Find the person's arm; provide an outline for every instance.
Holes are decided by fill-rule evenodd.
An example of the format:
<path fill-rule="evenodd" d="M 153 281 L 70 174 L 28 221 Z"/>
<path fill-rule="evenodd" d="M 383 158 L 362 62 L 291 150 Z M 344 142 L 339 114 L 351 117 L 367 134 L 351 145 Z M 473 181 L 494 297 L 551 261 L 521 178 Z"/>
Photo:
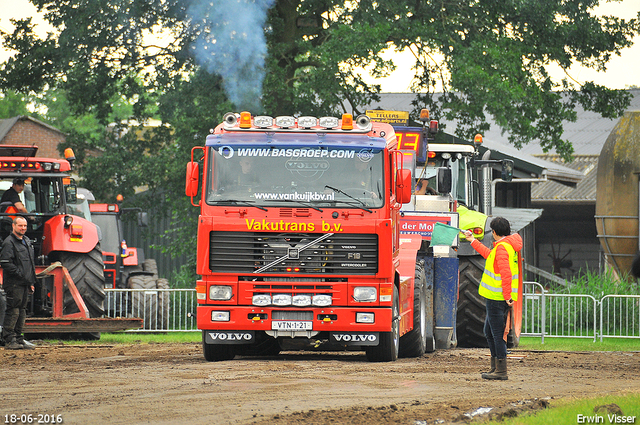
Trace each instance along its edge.
<path fill-rule="evenodd" d="M 16 278 L 23 279 L 23 276 L 16 264 L 14 262 L 15 253 L 15 249 L 11 241 L 7 240 L 2 246 L 2 250 L 0 252 L 0 266 L 4 271 L 5 275 L 11 276 Z"/>
<path fill-rule="evenodd" d="M 22 202 L 16 202 L 15 201 L 14 206 L 19 212 L 24 213 L 28 213 L 28 212 L 26 208 Z"/>
<path fill-rule="evenodd" d="M 496 249 L 496 254 L 494 264 L 494 269 L 501 277 L 501 281 L 503 297 L 507 302 L 510 306 L 513 302 L 511 296 L 511 286 L 512 276 L 509 261 L 509 257 L 508 253 L 504 247 L 499 245 Z"/>
<path fill-rule="evenodd" d="M 477 240 L 474 237 L 472 232 L 467 230 L 468 231 L 464 232 L 466 239 L 471 242 L 471 247 L 475 250 L 485 259 L 487 259 L 491 250 L 491 249 L 487 247 Z"/>

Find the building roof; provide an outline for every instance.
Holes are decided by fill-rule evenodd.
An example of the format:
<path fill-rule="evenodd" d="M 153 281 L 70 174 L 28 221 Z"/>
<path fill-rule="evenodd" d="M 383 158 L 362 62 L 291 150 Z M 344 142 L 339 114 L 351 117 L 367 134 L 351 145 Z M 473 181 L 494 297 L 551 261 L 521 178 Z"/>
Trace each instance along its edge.
<path fill-rule="evenodd" d="M 41 126 L 45 127 L 50 130 L 64 135 L 64 133 L 58 129 L 50 125 L 36 119 L 32 117 L 26 116 L 17 116 L 12 118 L 4 119 L 0 119 L 0 144 L 18 121 L 24 121 L 28 120 Z"/>
<path fill-rule="evenodd" d="M 596 200 L 596 188 L 598 161 L 599 155 L 576 155 L 571 163 L 566 163 L 557 155 L 544 154 L 546 155 L 536 155 L 536 157 L 551 163 L 556 163 L 561 164 L 565 167 L 581 172 L 585 177 L 577 183 L 575 187 L 569 187 L 554 181 L 545 182 L 532 185 L 531 192 L 531 198 L 534 205 L 538 203 L 561 202 L 581 203 L 594 204 Z"/>

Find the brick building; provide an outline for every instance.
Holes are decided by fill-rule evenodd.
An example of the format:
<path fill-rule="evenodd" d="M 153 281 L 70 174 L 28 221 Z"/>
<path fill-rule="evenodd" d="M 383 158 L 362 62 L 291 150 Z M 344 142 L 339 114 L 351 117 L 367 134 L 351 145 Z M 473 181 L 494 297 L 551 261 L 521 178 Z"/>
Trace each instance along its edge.
<path fill-rule="evenodd" d="M 16 117 L 0 120 L 0 144 L 5 145 L 34 145 L 39 148 L 37 153 L 37 157 L 56 158 L 62 157 L 58 150 L 58 144 L 66 142 L 66 135 L 58 129 L 33 118 L 28 116 L 16 116 Z"/>

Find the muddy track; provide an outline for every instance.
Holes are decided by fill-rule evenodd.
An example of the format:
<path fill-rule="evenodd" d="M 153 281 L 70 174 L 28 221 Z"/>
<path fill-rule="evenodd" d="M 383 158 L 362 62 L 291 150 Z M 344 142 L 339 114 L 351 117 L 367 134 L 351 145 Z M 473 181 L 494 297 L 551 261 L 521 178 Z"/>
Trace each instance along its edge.
<path fill-rule="evenodd" d="M 102 423 L 107 424 L 162 423 L 313 424 L 336 423 L 356 424 L 433 422 L 439 419 L 448 423 L 460 421 L 480 407 L 492 407 L 490 414 L 512 416 L 522 411 L 543 408 L 560 398 L 592 396 L 614 393 L 640 392 L 640 353 L 550 352 L 513 350 L 509 358 L 509 381 L 491 382 L 482 380 L 479 374 L 489 363 L 486 349 L 459 349 L 435 352 L 418 359 L 404 359 L 391 363 L 368 363 L 363 353 L 285 353 L 277 357 L 238 357 L 232 361 L 210 363 L 205 361 L 199 344 L 134 344 L 130 345 L 43 346 L 27 351 L 0 350 L 3 395 L 0 399 L 0 414 L 33 415 L 60 415 L 66 424 Z"/>

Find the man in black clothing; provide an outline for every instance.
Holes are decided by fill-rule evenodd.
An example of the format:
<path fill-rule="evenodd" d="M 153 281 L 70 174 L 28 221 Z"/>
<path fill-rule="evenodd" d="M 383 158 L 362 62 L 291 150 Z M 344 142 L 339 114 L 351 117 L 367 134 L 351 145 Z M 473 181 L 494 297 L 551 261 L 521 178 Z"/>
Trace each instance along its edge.
<path fill-rule="evenodd" d="M 28 213 L 28 212 L 22 201 L 19 196 L 20 193 L 24 191 L 25 184 L 23 179 L 19 178 L 15 178 L 11 187 L 5 191 L 0 200 L 0 212 L 5 212 L 9 206 L 13 206 L 17 212 L 22 213 Z"/>
<path fill-rule="evenodd" d="M 5 349 L 14 349 L 33 348 L 33 344 L 25 341 L 22 334 L 26 316 L 26 310 L 29 294 L 33 293 L 36 280 L 34 250 L 30 240 L 25 234 L 27 229 L 27 220 L 23 217 L 18 216 L 13 221 L 11 234 L 4 240 L 0 254 L 0 265 L 3 270 L 3 285 L 7 300 L 7 308 L 3 324 L 2 335 L 5 345 Z"/>

